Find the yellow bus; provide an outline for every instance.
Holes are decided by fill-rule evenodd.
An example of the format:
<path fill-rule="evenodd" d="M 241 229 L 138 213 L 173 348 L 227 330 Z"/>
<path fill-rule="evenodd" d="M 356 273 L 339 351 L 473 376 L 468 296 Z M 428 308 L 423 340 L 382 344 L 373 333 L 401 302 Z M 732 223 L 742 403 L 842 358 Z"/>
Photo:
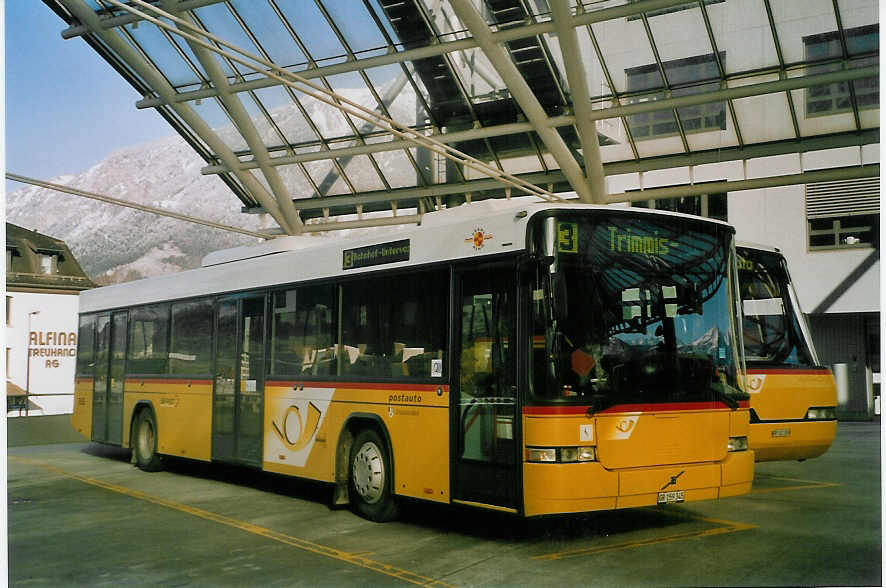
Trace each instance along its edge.
<path fill-rule="evenodd" d="M 164 456 L 232 463 L 330 483 L 334 504 L 349 504 L 369 520 L 393 519 L 400 498 L 477 506 L 529 517 L 717 498 L 749 492 L 753 476 L 753 452 L 747 449 L 749 417 L 744 382 L 733 228 L 724 223 L 672 213 L 514 199 L 482 202 L 423 215 L 421 226 L 346 241 L 289 236 L 207 255 L 199 269 L 87 291 L 82 295 L 74 427 L 92 441 L 132 448 L 137 465 L 146 471 L 161 468 Z"/>
<path fill-rule="evenodd" d="M 790 279 L 785 258 L 776 248 L 740 243 L 737 249 L 740 286 L 744 318 L 743 333 L 748 375 L 748 390 L 750 397 L 750 429 L 749 442 L 757 461 L 802 460 L 819 456 L 829 448 L 835 438 L 837 427 L 836 407 L 837 401 L 836 385 L 831 371 L 819 363 L 806 322 Z"/>

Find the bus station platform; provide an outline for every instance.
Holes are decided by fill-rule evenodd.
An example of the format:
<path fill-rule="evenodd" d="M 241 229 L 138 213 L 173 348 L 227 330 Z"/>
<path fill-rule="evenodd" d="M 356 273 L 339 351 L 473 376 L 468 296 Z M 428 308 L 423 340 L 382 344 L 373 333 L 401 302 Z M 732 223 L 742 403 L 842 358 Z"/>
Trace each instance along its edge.
<path fill-rule="evenodd" d="M 757 463 L 753 492 L 748 495 L 716 501 L 529 520 L 465 508 L 406 503 L 397 522 L 372 524 L 347 510 L 330 510 L 328 487 L 240 468 L 172 460 L 164 472 L 146 474 L 132 465 L 127 452 L 85 442 L 8 448 L 9 585 L 260 585 L 273 586 L 404 585 L 461 586 L 496 585 L 695 586 L 882 585 L 880 424 L 840 422 L 836 441 L 824 456 L 804 462 Z"/>

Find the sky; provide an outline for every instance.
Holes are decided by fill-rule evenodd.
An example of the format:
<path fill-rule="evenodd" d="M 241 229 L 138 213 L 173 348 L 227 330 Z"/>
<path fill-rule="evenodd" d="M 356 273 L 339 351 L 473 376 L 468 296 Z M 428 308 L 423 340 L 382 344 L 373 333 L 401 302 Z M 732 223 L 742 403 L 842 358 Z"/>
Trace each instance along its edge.
<path fill-rule="evenodd" d="M 137 110 L 134 103 L 142 97 L 81 39 L 62 40 L 60 33 L 68 25 L 39 0 L 5 0 L 5 95 L 6 99 L 5 142 L 6 171 L 48 181 L 60 175 L 81 172 L 98 163 L 111 153 L 124 147 L 172 135 L 174 131 L 153 109 Z M 23 186 L 18 183 L 6 182 L 7 192 Z"/>

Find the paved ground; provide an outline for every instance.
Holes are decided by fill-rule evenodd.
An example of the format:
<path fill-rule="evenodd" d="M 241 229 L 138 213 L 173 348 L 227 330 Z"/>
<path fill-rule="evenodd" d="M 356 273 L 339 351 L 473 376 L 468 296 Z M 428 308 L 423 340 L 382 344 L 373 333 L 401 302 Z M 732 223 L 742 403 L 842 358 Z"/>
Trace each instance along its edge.
<path fill-rule="evenodd" d="M 9 580 L 11 585 L 254 585 L 277 586 L 366 584 L 373 585 L 580 585 L 881 585 L 880 426 L 872 423 L 841 423 L 835 445 L 822 457 L 806 462 L 758 464 L 754 493 L 747 496 L 664 508 L 639 509 L 528 522 L 475 510 L 407 504 L 401 522 L 374 525 L 344 510 L 329 510 L 326 487 L 240 469 L 176 462 L 165 472 L 147 475 L 130 465 L 125 454 L 95 445 L 77 444 L 9 448 L 8 483 Z"/>

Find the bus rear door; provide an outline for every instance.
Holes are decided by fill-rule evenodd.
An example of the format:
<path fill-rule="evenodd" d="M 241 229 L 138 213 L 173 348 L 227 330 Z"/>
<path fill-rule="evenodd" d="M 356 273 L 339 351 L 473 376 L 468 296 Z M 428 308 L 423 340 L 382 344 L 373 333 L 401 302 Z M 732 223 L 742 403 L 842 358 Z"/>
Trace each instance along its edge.
<path fill-rule="evenodd" d="M 266 296 L 251 294 L 223 298 L 217 303 L 215 364 L 213 384 L 212 459 L 260 466 L 262 458 L 264 371 Z"/>

